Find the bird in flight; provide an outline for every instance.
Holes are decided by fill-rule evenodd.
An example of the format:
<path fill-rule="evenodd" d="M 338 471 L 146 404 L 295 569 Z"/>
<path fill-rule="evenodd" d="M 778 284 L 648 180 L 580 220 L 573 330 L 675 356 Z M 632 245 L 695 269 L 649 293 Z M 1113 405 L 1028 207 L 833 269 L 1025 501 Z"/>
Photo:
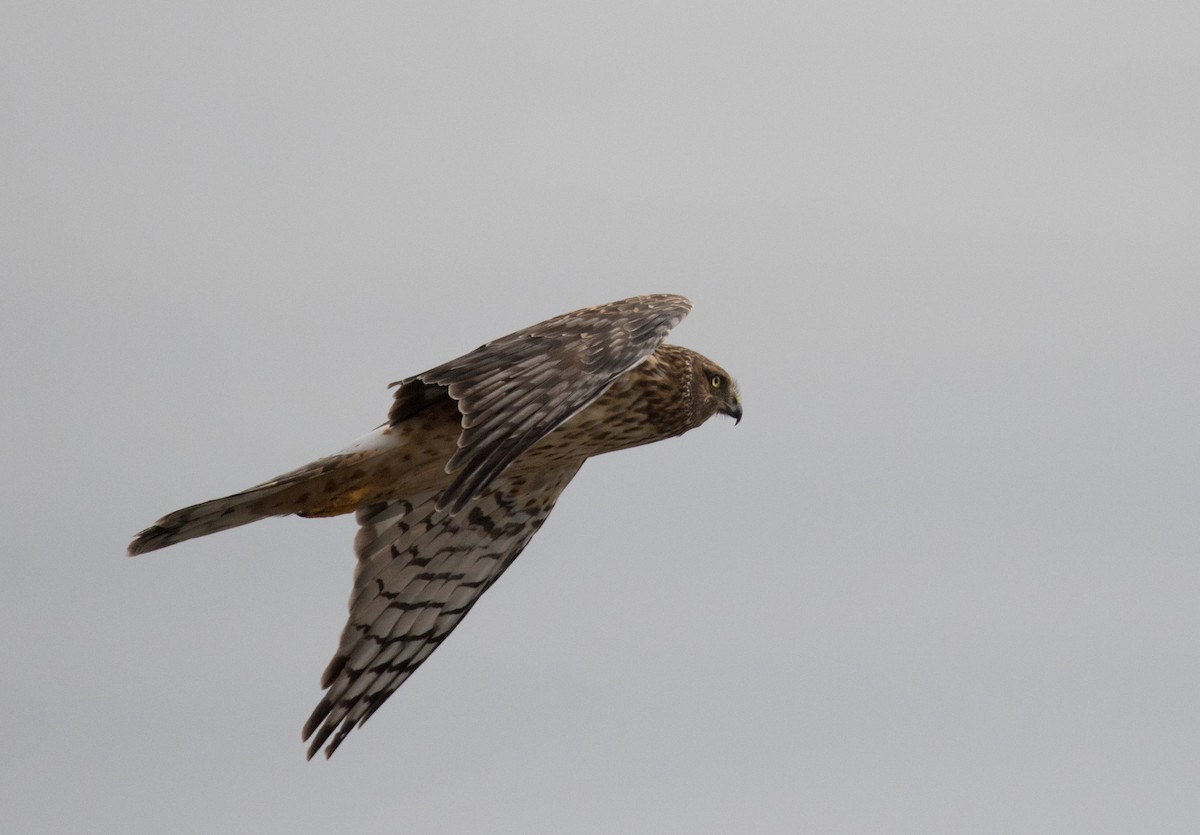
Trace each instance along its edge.
<path fill-rule="evenodd" d="M 327 757 L 419 667 L 522 551 L 588 457 L 679 436 L 720 412 L 740 421 L 742 409 L 737 388 L 725 370 L 694 351 L 662 342 L 691 309 L 691 302 L 678 295 L 659 294 L 634 297 L 561 315 L 485 344 L 465 355 L 397 383 L 387 422 L 340 452 L 235 494 L 174 511 L 136 535 L 127 552 L 133 556 L 272 516 L 323 517 L 355 512 L 359 526 L 355 541 L 357 562 L 347 621 L 338 648 L 320 680 L 325 693 L 302 730 L 309 759 L 327 742 Z"/>

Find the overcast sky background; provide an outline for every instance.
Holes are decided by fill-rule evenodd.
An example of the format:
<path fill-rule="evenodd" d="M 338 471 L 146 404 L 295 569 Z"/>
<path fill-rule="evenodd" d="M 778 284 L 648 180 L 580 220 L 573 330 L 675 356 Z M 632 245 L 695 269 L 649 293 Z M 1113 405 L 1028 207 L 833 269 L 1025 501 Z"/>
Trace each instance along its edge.
<path fill-rule="evenodd" d="M 743 3 L 16 3 L 0 32 L 2 135 L 0 498 L 7 555 L 0 584 L 0 703 L 6 719 L 0 827 L 11 832 L 451 832 L 1192 833 L 1200 826 L 1200 349 L 1200 6 L 1187 2 Z M 272 520 L 131 560 L 122 555 L 131 535 L 167 511 L 245 487 L 339 448 L 384 420 L 390 382 L 566 310 L 647 292 L 687 294 L 696 308 L 671 338 L 717 360 L 739 378 L 747 414 L 740 426 L 718 419 L 681 439 L 590 461 L 524 555 L 433 658 L 329 761 L 304 762 L 299 734 L 344 621 L 353 563 L 353 520 Z"/>

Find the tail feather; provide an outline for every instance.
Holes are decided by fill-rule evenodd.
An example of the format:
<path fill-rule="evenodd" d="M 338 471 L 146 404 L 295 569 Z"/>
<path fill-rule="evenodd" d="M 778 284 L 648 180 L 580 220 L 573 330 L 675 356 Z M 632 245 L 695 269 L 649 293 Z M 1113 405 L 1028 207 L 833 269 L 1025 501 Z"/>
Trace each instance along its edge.
<path fill-rule="evenodd" d="M 136 535 L 128 548 L 128 556 L 135 556 L 193 538 L 233 528 L 268 517 L 297 514 L 303 516 L 330 516 L 353 511 L 371 491 L 372 479 L 377 476 L 369 464 L 378 459 L 388 448 L 386 436 L 382 441 L 369 435 L 367 440 L 343 452 L 314 462 L 264 483 L 234 494 L 180 509 L 166 515 Z"/>
<path fill-rule="evenodd" d="M 189 539 L 225 530 L 275 515 L 287 515 L 290 511 L 280 509 L 275 512 L 261 509 L 271 503 L 264 501 L 287 487 L 276 482 L 267 483 L 232 495 L 183 508 L 168 514 L 137 534 L 128 547 L 128 555 L 133 556 L 162 548 Z"/>
<path fill-rule="evenodd" d="M 395 431 L 386 424 L 332 455 L 240 492 L 172 512 L 137 534 L 127 549 L 130 557 L 162 548 L 185 540 L 233 528 L 268 517 L 294 515 L 309 517 L 330 516 L 351 512 L 363 506 L 394 496 L 402 481 L 406 492 L 424 492 L 440 489 L 448 478 L 444 465 L 458 437 L 458 422 L 447 423 L 441 435 L 416 447 L 407 446 L 407 433 Z"/>

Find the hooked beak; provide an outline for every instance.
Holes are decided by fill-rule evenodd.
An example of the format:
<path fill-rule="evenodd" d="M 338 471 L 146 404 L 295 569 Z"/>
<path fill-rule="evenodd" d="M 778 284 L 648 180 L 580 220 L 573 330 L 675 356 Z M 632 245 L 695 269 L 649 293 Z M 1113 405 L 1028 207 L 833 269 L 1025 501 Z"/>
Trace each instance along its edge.
<path fill-rule="evenodd" d="M 723 413 L 735 419 L 735 425 L 739 424 L 743 414 L 740 400 L 735 400 L 735 401 L 722 410 Z"/>

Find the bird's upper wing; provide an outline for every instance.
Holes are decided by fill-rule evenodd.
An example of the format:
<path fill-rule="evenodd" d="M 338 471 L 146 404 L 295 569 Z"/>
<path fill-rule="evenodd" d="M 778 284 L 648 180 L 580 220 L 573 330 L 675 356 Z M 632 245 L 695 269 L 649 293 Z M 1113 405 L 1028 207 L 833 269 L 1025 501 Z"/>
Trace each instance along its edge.
<path fill-rule="evenodd" d="M 581 466 L 580 462 L 532 476 L 499 476 L 459 514 L 436 508 L 436 494 L 372 505 L 357 512 L 360 527 L 355 544 L 358 560 L 348 619 L 337 651 L 321 679 L 327 691 L 302 730 L 304 740 L 312 739 L 307 755 L 310 759 L 332 734 L 325 756 L 330 756 L 353 728 L 363 723 L 444 640 L 488 588 L 516 558 L 547 517 L 559 495 Z"/>
<path fill-rule="evenodd" d="M 437 506 L 458 513 L 524 451 L 597 398 L 621 375 L 648 357 L 691 309 L 691 302 L 681 296 L 663 294 L 641 296 L 568 313 L 490 342 L 472 352 L 416 376 L 393 384 L 400 387 L 388 418 L 394 425 L 445 392 L 458 402 L 463 427 L 456 452 L 447 465 L 447 471 L 458 475 L 437 500 Z"/>

